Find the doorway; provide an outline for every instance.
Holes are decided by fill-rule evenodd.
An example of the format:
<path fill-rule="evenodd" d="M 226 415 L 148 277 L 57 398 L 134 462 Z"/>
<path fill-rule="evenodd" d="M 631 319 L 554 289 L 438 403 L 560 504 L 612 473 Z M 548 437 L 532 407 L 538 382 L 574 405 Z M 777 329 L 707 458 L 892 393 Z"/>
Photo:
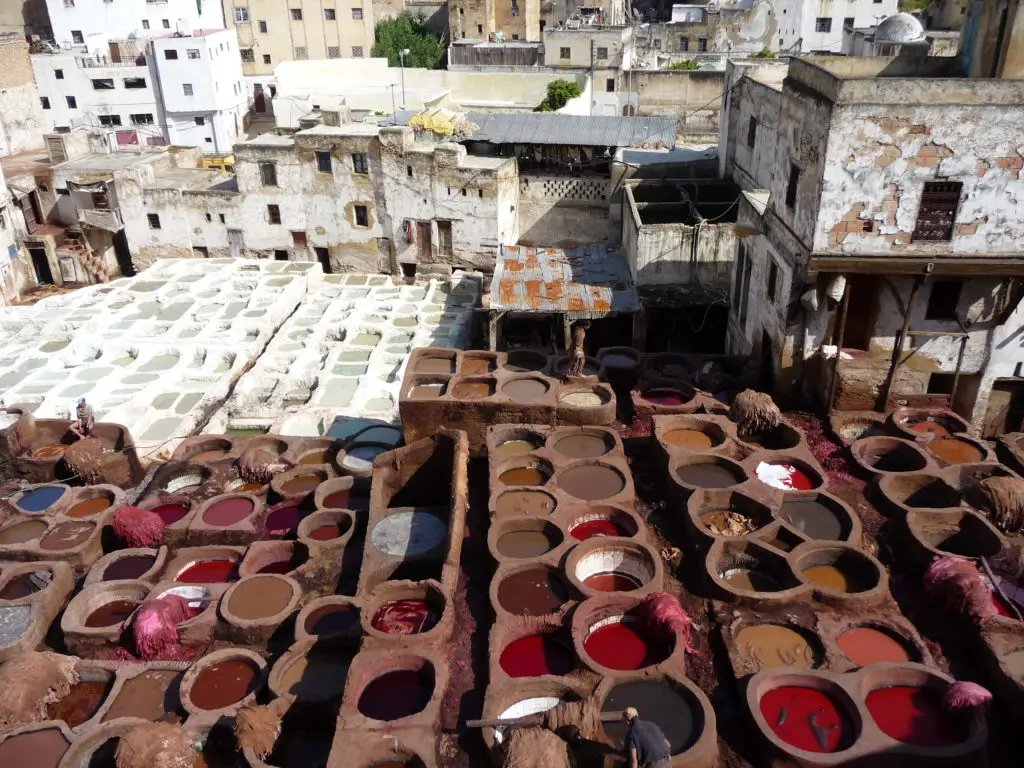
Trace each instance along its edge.
<path fill-rule="evenodd" d="M 28 249 L 32 262 L 36 278 L 38 284 L 54 284 L 53 275 L 47 258 L 46 249 L 40 246 L 35 246 L 29 245 Z"/>
<path fill-rule="evenodd" d="M 125 230 L 121 229 L 116 232 L 113 237 L 113 245 L 115 253 L 115 257 L 122 276 L 130 277 L 136 274 L 133 264 Z"/>
<path fill-rule="evenodd" d="M 994 382 L 990 394 L 982 427 L 981 437 L 985 439 L 991 439 L 1003 434 L 1020 431 L 1024 422 L 1024 381 L 1008 379 Z"/>
<path fill-rule="evenodd" d="M 432 230 L 430 222 L 417 222 L 417 237 L 419 248 L 419 260 L 426 262 L 432 261 Z"/>
<path fill-rule="evenodd" d="M 42 218 L 35 192 L 32 192 L 25 195 L 18 201 L 26 222 L 26 231 L 30 234 L 37 230 Z"/>
<path fill-rule="evenodd" d="M 847 293 L 847 311 L 846 324 L 842 342 L 843 348 L 867 351 L 873 338 L 878 296 L 880 286 L 878 278 L 873 275 L 855 275 L 848 278 Z"/>
<path fill-rule="evenodd" d="M 266 110 L 266 105 L 264 92 L 262 84 L 257 83 L 253 85 L 254 107 L 255 112 L 260 113 L 264 113 Z"/>
<path fill-rule="evenodd" d="M 772 340 L 766 330 L 762 329 L 762 334 L 760 356 L 760 387 L 762 391 L 771 393 L 774 392 L 775 383 L 774 354 Z"/>

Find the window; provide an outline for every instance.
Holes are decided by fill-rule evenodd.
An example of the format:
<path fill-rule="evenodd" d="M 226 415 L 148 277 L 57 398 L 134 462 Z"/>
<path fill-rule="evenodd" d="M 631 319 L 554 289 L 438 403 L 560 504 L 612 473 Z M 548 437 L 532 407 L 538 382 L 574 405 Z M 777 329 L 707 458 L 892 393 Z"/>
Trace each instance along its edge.
<path fill-rule="evenodd" d="M 60 80 L 64 79 L 64 74 L 62 69 L 55 69 L 54 72 L 55 79 Z"/>
<path fill-rule="evenodd" d="M 512 37 L 513 40 L 519 40 L 520 38 L 519 34 L 513 34 Z"/>
<path fill-rule="evenodd" d="M 659 38 L 653 40 L 653 48 L 657 50 L 661 50 L 662 40 Z"/>
<path fill-rule="evenodd" d="M 207 247 L 199 246 L 194 246 L 193 251 L 196 258 L 208 258 L 209 254 Z"/>
<path fill-rule="evenodd" d="M 91 82 L 94 90 L 111 90 L 115 88 L 113 79 L 104 78 L 102 79 L 93 79 Z"/>
<path fill-rule="evenodd" d="M 150 29 L 150 25 L 148 20 L 143 20 L 142 23 L 142 27 L 147 30 Z"/>
<path fill-rule="evenodd" d="M 207 222 L 212 222 L 212 214 L 208 212 L 205 215 L 205 217 Z"/>
<path fill-rule="evenodd" d="M 568 47 L 560 47 L 560 59 L 571 59 L 571 49 Z"/>
<path fill-rule="evenodd" d="M 843 24 L 844 28 L 853 28 L 855 23 L 855 17 L 845 17 Z"/>
<path fill-rule="evenodd" d="M 331 153 L 328 151 L 316 151 L 316 163 L 318 172 L 328 174 L 332 173 L 332 166 Z"/>
<path fill-rule="evenodd" d="M 832 21 L 831 17 L 818 17 L 815 21 L 815 31 L 821 33 L 826 33 L 831 32 L 832 25 Z"/>
<path fill-rule="evenodd" d="M 294 21 L 301 21 L 303 17 L 301 9 L 290 9 L 291 19 Z"/>
<path fill-rule="evenodd" d="M 795 206 L 800 174 L 800 169 L 794 164 L 790 162 L 790 169 L 786 194 L 786 206 L 792 210 Z"/>
<path fill-rule="evenodd" d="M 117 115 L 100 115 L 98 119 L 101 125 L 106 126 L 122 126 L 121 116 Z"/>
<path fill-rule="evenodd" d="M 679 48 L 681 52 L 689 52 L 689 38 L 684 36 L 685 37 L 680 37 Z"/>
<path fill-rule="evenodd" d="M 369 227 L 368 213 L 368 209 L 366 205 L 354 205 L 355 225 L 359 227 Z"/>
<path fill-rule="evenodd" d="M 962 186 L 961 182 L 925 182 L 923 189 L 912 240 L 917 241 L 951 241 Z"/>
<path fill-rule="evenodd" d="M 478 33 L 478 34 L 482 34 L 483 32 L 483 26 L 480 24 L 477 25 Z"/>
<path fill-rule="evenodd" d="M 144 89 L 148 86 L 145 78 L 137 77 L 139 78 L 123 78 L 123 85 L 125 89 Z"/>
<path fill-rule="evenodd" d="M 194 118 L 195 123 L 197 126 L 201 126 L 205 125 L 205 117 L 201 116 L 198 116 Z"/>
<path fill-rule="evenodd" d="M 183 94 L 186 96 L 193 96 L 193 87 L 191 83 L 183 83 Z"/>
<path fill-rule="evenodd" d="M 438 241 L 438 250 L 440 255 L 450 256 L 453 255 L 452 242 L 452 223 L 449 221 L 437 221 Z"/>
<path fill-rule="evenodd" d="M 249 48 L 240 48 L 240 55 L 241 61 L 247 63 L 251 63 L 255 61 L 253 49 Z"/>
<path fill-rule="evenodd" d="M 933 283 L 929 297 L 925 315 L 925 320 L 953 320 L 957 318 L 956 310 L 960 299 L 964 281 L 952 280 L 941 280 Z"/>
<path fill-rule="evenodd" d="M 276 164 L 272 162 L 259 162 L 259 168 L 262 185 L 265 186 L 276 187 L 278 183 L 276 173 Z"/>
<path fill-rule="evenodd" d="M 407 171 L 407 177 L 412 179 L 413 175 L 413 170 L 411 165 L 407 165 L 406 169 Z"/>
<path fill-rule="evenodd" d="M 178 60 L 178 51 L 174 49 L 166 49 L 164 52 L 165 60 Z"/>
<path fill-rule="evenodd" d="M 768 299 L 774 303 L 776 300 L 776 296 L 778 276 L 778 268 L 776 262 L 769 255 L 769 265 L 767 291 Z"/>
<path fill-rule="evenodd" d="M 269 90 L 271 97 L 272 98 L 276 97 L 276 85 L 271 84 L 270 86 L 269 84 Z"/>
<path fill-rule="evenodd" d="M 352 46 L 352 58 L 362 58 L 364 55 L 364 50 L 362 46 Z"/>
<path fill-rule="evenodd" d="M 614 78 L 606 78 L 606 92 L 615 92 L 615 82 Z"/>
<path fill-rule="evenodd" d="M 291 234 L 293 245 L 297 247 L 305 247 L 307 244 L 307 239 L 306 232 L 302 231 L 292 231 Z"/>
<path fill-rule="evenodd" d="M 352 156 L 354 172 L 358 174 L 368 174 L 368 159 L 366 153 L 353 153 Z"/>
<path fill-rule="evenodd" d="M 756 142 L 757 124 L 757 119 L 754 117 L 749 118 L 747 140 L 747 145 L 749 148 L 753 148 Z"/>
<path fill-rule="evenodd" d="M 267 65 L 271 64 L 271 56 L 268 54 L 264 54 L 263 57 L 263 63 Z"/>
<path fill-rule="evenodd" d="M 740 305 L 741 301 L 742 278 L 747 260 L 747 246 L 741 241 L 739 245 L 733 284 L 731 302 L 733 307 L 738 309 Z"/>
<path fill-rule="evenodd" d="M 268 222 L 271 224 L 281 224 L 281 218 L 279 205 L 274 204 L 270 204 L 267 206 Z"/>
<path fill-rule="evenodd" d="M 163 29 L 170 29 L 170 24 L 168 19 L 163 19 L 161 20 L 162 24 Z"/>
<path fill-rule="evenodd" d="M 83 33 L 79 30 L 71 30 L 72 39 L 73 43 L 78 44 L 84 44 L 84 37 Z"/>
<path fill-rule="evenodd" d="M 340 58 L 340 51 L 339 47 L 335 46 L 329 46 L 327 50 L 327 57 L 330 59 L 335 59 Z"/>
<path fill-rule="evenodd" d="M 307 56 L 306 47 L 295 47 L 294 52 L 294 56 L 296 60 L 306 60 Z"/>
<path fill-rule="evenodd" d="M 707 39 L 703 38 L 698 38 L 698 52 L 707 52 L 708 48 L 708 43 Z"/>
<path fill-rule="evenodd" d="M 41 97 L 42 109 L 46 110 L 50 109 L 50 102 L 48 97 Z"/>
<path fill-rule="evenodd" d="M 77 102 L 75 97 L 71 96 L 66 96 L 67 107 L 71 109 L 77 109 Z"/>
<path fill-rule="evenodd" d="M 245 23 L 249 21 L 249 14 L 247 6 L 236 6 L 233 10 L 235 23 Z"/>
<path fill-rule="evenodd" d="M 161 225 L 159 215 L 151 213 L 147 215 L 148 224 L 150 229 L 158 230 L 161 229 Z"/>
<path fill-rule="evenodd" d="M 351 8 L 352 20 L 363 20 L 364 16 L 363 15 L 363 8 Z"/>
<path fill-rule="evenodd" d="M 519 17 L 519 9 L 517 0 L 511 0 L 511 17 Z"/>
<path fill-rule="evenodd" d="M 596 50 L 596 57 L 599 59 L 608 59 L 608 47 L 597 47 Z"/>
<path fill-rule="evenodd" d="M 187 57 L 189 59 L 197 60 L 201 58 L 199 49 L 193 49 L 189 48 L 191 49 L 186 49 Z"/>
<path fill-rule="evenodd" d="M 336 13 L 335 9 L 324 9 L 324 16 L 325 20 L 330 21 L 336 21 Z"/>
<path fill-rule="evenodd" d="M 274 250 L 274 259 L 278 261 L 288 261 L 288 250 Z"/>
<path fill-rule="evenodd" d="M 268 31 L 267 22 L 264 20 L 260 20 L 258 23 L 258 29 L 260 33 L 266 34 Z"/>
<path fill-rule="evenodd" d="M 327 247 L 315 247 L 314 250 L 318 260 L 322 267 L 325 274 L 331 274 L 332 270 L 330 262 L 329 251 Z"/>
<path fill-rule="evenodd" d="M 75 6 L 75 1 L 73 0 L 63 0 L 63 4 L 65 8 L 74 8 Z"/>
<path fill-rule="evenodd" d="M 130 115 L 130 120 L 133 125 L 151 125 L 154 121 L 152 113 L 138 113 Z"/>
<path fill-rule="evenodd" d="M 219 221 L 222 225 L 226 223 L 226 218 L 224 213 L 218 214 Z M 229 166 L 225 166 L 225 170 L 228 170 L 229 172 L 233 172 L 233 167 Z"/>

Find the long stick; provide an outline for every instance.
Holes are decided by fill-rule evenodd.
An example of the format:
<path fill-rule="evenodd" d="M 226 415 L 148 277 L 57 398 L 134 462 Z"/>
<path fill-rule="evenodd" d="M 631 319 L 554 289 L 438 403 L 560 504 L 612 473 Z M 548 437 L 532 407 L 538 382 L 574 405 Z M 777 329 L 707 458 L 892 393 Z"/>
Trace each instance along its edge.
<path fill-rule="evenodd" d="M 467 721 L 466 726 L 470 728 L 493 727 L 531 727 L 544 726 L 546 719 L 545 713 L 539 713 L 511 719 L 487 718 Z M 622 711 L 603 712 L 600 717 L 601 722 L 616 722 L 622 719 Z"/>
<path fill-rule="evenodd" d="M 1015 602 L 1008 597 L 997 580 L 990 566 L 986 557 L 983 556 L 979 558 L 985 572 L 997 593 L 1007 606 L 1014 614 L 1017 620 L 1024 622 L 1022 615 Z"/>

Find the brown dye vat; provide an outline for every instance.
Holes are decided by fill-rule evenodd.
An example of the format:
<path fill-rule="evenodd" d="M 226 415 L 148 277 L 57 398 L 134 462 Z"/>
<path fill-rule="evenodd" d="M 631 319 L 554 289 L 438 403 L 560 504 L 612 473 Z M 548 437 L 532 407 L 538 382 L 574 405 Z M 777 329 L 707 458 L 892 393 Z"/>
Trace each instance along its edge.
<path fill-rule="evenodd" d="M 15 600 L 35 594 L 48 586 L 50 582 L 45 578 L 50 575 L 48 571 L 40 571 L 19 574 L 8 581 L 0 592 L 0 600 Z"/>
<path fill-rule="evenodd" d="M 195 680 L 189 693 L 190 698 L 195 707 L 205 710 L 215 710 L 230 706 L 242 700 L 255 688 L 259 671 L 251 661 L 234 659 L 221 662 L 203 671 Z"/>
<path fill-rule="evenodd" d="M 76 504 L 64 513 L 67 517 L 74 518 L 90 517 L 106 510 L 110 508 L 112 502 L 106 497 L 100 497 L 85 500 Z"/>
<path fill-rule="evenodd" d="M 762 624 L 743 628 L 736 637 L 736 646 L 741 655 L 755 663 L 759 669 L 782 668 L 809 669 L 816 666 L 815 652 L 803 635 L 791 628 L 778 625 Z"/>
<path fill-rule="evenodd" d="M 605 436 L 593 434 L 581 433 L 564 437 L 557 441 L 554 447 L 561 454 L 574 458 L 595 458 L 607 454 L 611 449 Z"/>
<path fill-rule="evenodd" d="M 506 470 L 499 476 L 499 480 L 506 485 L 523 485 L 532 486 L 541 485 L 547 480 L 547 476 L 539 470 L 533 467 L 524 467 Z"/>
<path fill-rule="evenodd" d="M 304 495 L 309 493 L 319 486 L 322 481 L 318 475 L 310 474 L 301 474 L 290 479 L 280 486 L 283 493 L 287 495 Z"/>
<path fill-rule="evenodd" d="M 72 549 L 87 541 L 96 528 L 92 523 L 82 522 L 66 522 L 58 525 L 50 529 L 47 534 L 40 539 L 39 545 L 41 549 L 56 551 Z"/>
<path fill-rule="evenodd" d="M 731 537 L 736 536 L 743 536 L 751 533 L 762 526 L 753 518 L 735 510 L 714 510 L 699 514 L 699 522 L 715 535 Z"/>
<path fill-rule="evenodd" d="M 619 711 L 628 707 L 636 708 L 641 719 L 652 721 L 658 726 L 670 743 L 670 752 L 674 755 L 688 748 L 699 734 L 701 712 L 688 699 L 666 680 L 652 680 L 631 681 L 618 684 L 609 693 L 602 706 L 602 712 Z M 622 748 L 627 729 L 623 722 L 604 724 L 605 732 L 615 741 L 617 748 Z"/>
<path fill-rule="evenodd" d="M 126 620 L 135 610 L 137 603 L 126 600 L 115 600 L 100 607 L 89 614 L 84 623 L 85 628 L 100 628 L 116 626 Z"/>
<path fill-rule="evenodd" d="M 832 508 L 814 499 L 795 499 L 784 501 L 779 510 L 779 517 L 788 523 L 809 538 L 817 540 L 838 540 L 842 538 L 843 523 Z"/>
<path fill-rule="evenodd" d="M 528 558 L 541 556 L 552 550 L 559 543 L 544 531 L 524 530 L 514 530 L 502 535 L 497 542 L 497 551 L 503 556 L 513 558 Z"/>
<path fill-rule="evenodd" d="M 163 670 L 151 670 L 126 680 L 117 696 L 102 718 L 103 723 L 122 717 L 136 717 L 155 722 L 169 719 L 167 715 L 174 715 L 176 707 L 175 696 L 168 692 L 179 675 L 177 671 Z"/>
<path fill-rule="evenodd" d="M 153 567 L 156 560 L 155 555 L 133 555 L 117 559 L 103 570 L 102 581 L 108 581 L 126 579 L 137 579 Z"/>
<path fill-rule="evenodd" d="M 565 492 L 577 498 L 590 501 L 610 498 L 620 493 L 625 487 L 625 480 L 619 472 L 609 467 L 598 465 L 583 465 L 566 470 L 558 477 L 558 485 Z"/>
<path fill-rule="evenodd" d="M 852 575 L 833 565 L 818 565 L 810 567 L 803 571 L 803 575 L 813 584 L 820 587 L 844 593 L 849 593 L 863 591 L 864 587 Z"/>
<path fill-rule="evenodd" d="M 667 432 L 663 437 L 664 442 L 668 445 L 681 448 L 692 451 L 698 451 L 713 447 L 713 442 L 710 436 L 700 430 L 694 429 L 678 429 Z"/>
<path fill-rule="evenodd" d="M 461 373 L 464 375 L 486 375 L 494 370 L 495 365 L 493 360 L 485 358 L 474 358 L 464 357 L 461 366 Z"/>
<path fill-rule="evenodd" d="M 416 364 L 415 371 L 419 373 L 448 374 L 454 372 L 454 359 L 443 357 L 421 357 Z M 463 368 L 464 372 L 466 367 L 464 362 Z"/>
<path fill-rule="evenodd" d="M 203 522 L 212 526 L 225 527 L 238 523 L 252 513 L 254 505 L 251 500 L 244 498 L 229 498 L 215 503 L 204 512 L 202 518 Z"/>
<path fill-rule="evenodd" d="M 245 483 L 232 490 L 238 493 L 252 493 L 257 494 L 261 492 L 264 486 L 260 483 L 254 482 L 252 483 Z"/>
<path fill-rule="evenodd" d="M 41 521 L 33 520 L 17 524 L 4 529 L 0 531 L 0 545 L 14 545 L 27 543 L 36 539 L 46 531 L 46 524 Z"/>
<path fill-rule="evenodd" d="M 313 611 L 306 619 L 304 626 L 306 631 L 312 635 L 325 636 L 347 632 L 359 624 L 359 617 L 357 612 L 347 605 L 327 605 Z"/>
<path fill-rule="evenodd" d="M 335 650 L 326 650 L 312 649 L 305 655 L 298 658 L 285 670 L 281 677 L 280 689 L 301 699 L 325 700 L 340 697 L 344 691 L 351 658 L 345 654 Z"/>
<path fill-rule="evenodd" d="M 500 515 L 513 514 L 540 514 L 544 515 L 551 514 L 556 506 L 553 498 L 544 492 L 523 490 L 505 492 L 497 500 L 495 504 L 495 513 Z"/>
<path fill-rule="evenodd" d="M 939 438 L 931 441 L 927 446 L 928 452 L 950 464 L 959 464 L 979 462 L 984 458 L 983 452 L 975 446 L 967 441 L 955 438 Z"/>
<path fill-rule="evenodd" d="M 199 453 L 189 457 L 189 461 L 202 462 L 207 462 L 221 459 L 228 455 L 228 451 L 221 449 L 210 449 Z"/>
<path fill-rule="evenodd" d="M 781 591 L 783 587 L 773 576 L 757 568 L 741 567 L 727 570 L 721 574 L 722 580 L 733 589 L 758 592 L 770 592 Z"/>
<path fill-rule="evenodd" d="M 854 627 L 841 634 L 836 641 L 840 649 L 851 661 L 860 666 L 883 662 L 908 662 L 913 660 L 904 643 L 884 631 L 870 627 Z"/>
<path fill-rule="evenodd" d="M 676 474 L 681 481 L 689 485 L 704 488 L 720 488 L 734 485 L 744 480 L 735 469 L 714 463 L 702 463 L 686 464 L 678 467 Z"/>
<path fill-rule="evenodd" d="M 441 396 L 445 392 L 446 385 L 442 383 L 428 383 L 424 384 L 414 385 L 410 390 L 408 394 L 408 399 L 416 401 L 435 399 Z"/>
<path fill-rule="evenodd" d="M 465 399 L 481 399 L 491 396 L 494 392 L 492 385 L 486 382 L 462 382 L 455 385 L 452 391 L 454 397 Z"/>
<path fill-rule="evenodd" d="M 530 401 L 544 396 L 548 390 L 548 386 L 545 382 L 535 379 L 515 379 L 505 383 L 501 388 L 502 393 L 511 398 L 522 401 Z"/>
<path fill-rule="evenodd" d="M 32 458 L 39 459 L 49 459 L 62 456 L 69 446 L 58 444 L 52 444 L 35 449 L 31 454 Z"/>
<path fill-rule="evenodd" d="M 539 448 L 540 443 L 525 439 L 514 439 L 505 442 L 497 446 L 495 451 L 498 456 L 502 458 L 529 453 Z"/>
<path fill-rule="evenodd" d="M 502 608 L 512 614 L 530 616 L 540 616 L 553 612 L 568 600 L 569 593 L 566 585 L 559 575 L 550 569 L 541 567 L 524 570 L 506 577 L 499 585 L 497 592 L 498 601 Z"/>
<path fill-rule="evenodd" d="M 299 465 L 318 465 L 330 463 L 329 450 L 325 449 L 323 450 L 316 450 L 302 456 L 299 460 Z"/>
<path fill-rule="evenodd" d="M 8 738 L 0 744 L 0 766 L 12 768 L 55 768 L 71 744 L 58 728 L 47 728 L 19 734 Z"/>
<path fill-rule="evenodd" d="M 228 606 L 233 615 L 244 620 L 256 620 L 274 616 L 286 608 L 292 597 L 293 592 L 291 587 L 287 582 L 276 578 L 255 576 L 240 584 L 232 594 Z"/>
<path fill-rule="evenodd" d="M 610 592 L 631 591 L 643 587 L 643 582 L 638 578 L 627 573 L 616 571 L 610 571 L 596 573 L 586 578 L 582 584 L 595 591 L 602 592 Z"/>
<path fill-rule="evenodd" d="M 328 494 L 323 500 L 322 506 L 327 509 L 336 509 L 365 510 L 369 508 L 369 500 L 366 495 L 350 490 L 342 490 Z"/>
<path fill-rule="evenodd" d="M 95 715 L 102 703 L 111 685 L 112 680 L 96 681 L 95 682 L 81 681 L 72 686 L 66 696 L 59 701 L 49 704 L 47 708 L 47 719 L 62 720 L 70 727 L 74 728 L 84 723 Z"/>

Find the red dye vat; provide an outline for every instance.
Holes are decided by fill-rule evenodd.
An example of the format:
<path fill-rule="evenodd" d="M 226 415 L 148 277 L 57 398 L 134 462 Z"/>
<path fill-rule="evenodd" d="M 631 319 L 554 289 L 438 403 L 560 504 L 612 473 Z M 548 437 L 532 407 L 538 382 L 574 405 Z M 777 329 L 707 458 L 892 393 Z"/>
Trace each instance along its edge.
<path fill-rule="evenodd" d="M 279 574 L 283 575 L 292 570 L 291 561 L 289 560 L 282 560 L 272 562 L 264 566 L 257 570 L 257 573 L 262 574 Z"/>
<path fill-rule="evenodd" d="M 186 621 L 190 620 L 198 616 L 205 611 L 208 606 L 208 603 L 199 603 L 197 604 L 189 604 L 187 608 L 188 612 L 188 618 L 184 620 Z"/>
<path fill-rule="evenodd" d="M 204 512 L 202 518 L 205 523 L 212 526 L 224 527 L 236 524 L 252 513 L 254 506 L 253 502 L 246 498 L 237 497 L 223 500 L 212 505 Z"/>
<path fill-rule="evenodd" d="M 867 695 L 865 702 L 868 710 L 881 730 L 891 737 L 901 742 L 928 747 L 949 746 L 963 742 L 966 736 L 962 724 L 942 710 L 942 704 L 938 695 L 930 690 L 909 686 L 893 686 L 872 691 Z"/>
<path fill-rule="evenodd" d="M 791 746 L 810 752 L 829 753 L 846 749 L 852 743 L 853 727 L 847 715 L 836 700 L 821 691 L 799 686 L 784 686 L 768 692 L 760 700 L 760 710 L 768 725 L 779 738 Z"/>
<path fill-rule="evenodd" d="M 644 400 L 658 405 L 669 406 L 678 406 L 683 405 L 686 401 L 680 394 L 672 390 L 650 390 L 641 395 Z"/>
<path fill-rule="evenodd" d="M 516 678 L 535 677 L 543 675 L 566 675 L 576 667 L 572 651 L 562 643 L 549 635 L 530 635 L 511 642 L 502 652 L 499 661 L 502 669 L 511 677 Z"/>
<path fill-rule="evenodd" d="M 583 581 L 584 585 L 598 592 L 607 592 L 630 591 L 637 589 L 643 586 L 642 582 L 632 575 L 616 571 L 594 574 Z"/>
<path fill-rule="evenodd" d="M 998 615 L 1009 618 L 1016 619 L 1016 615 L 1012 613 L 1002 598 L 993 589 L 990 594 L 992 602 L 997 611 Z"/>
<path fill-rule="evenodd" d="M 231 560 L 220 559 L 200 561 L 188 567 L 177 576 L 175 581 L 181 583 L 220 583 L 237 580 L 237 563 Z"/>
<path fill-rule="evenodd" d="M 342 532 L 340 526 L 336 524 L 330 524 L 321 526 L 311 532 L 308 537 L 315 540 L 322 541 L 332 540 L 341 536 Z"/>
<path fill-rule="evenodd" d="M 301 518 L 299 506 L 289 505 L 274 510 L 267 516 L 264 526 L 264 535 L 270 537 L 283 537 L 295 531 Z"/>
<path fill-rule="evenodd" d="M 438 612 L 421 599 L 406 599 L 393 601 L 386 603 L 377 610 L 371 622 L 372 627 L 381 632 L 406 635 L 429 631 L 437 624 L 439 617 Z"/>
<path fill-rule="evenodd" d="M 184 518 L 188 513 L 189 509 L 185 505 L 179 504 L 166 504 L 155 507 L 152 511 L 159 515 L 165 526 L 170 525 Z"/>
<path fill-rule="evenodd" d="M 607 519 L 596 519 L 581 523 L 573 527 L 570 532 L 575 539 L 580 540 L 584 540 L 595 537 L 619 537 L 628 535 L 625 530 L 611 520 Z"/>
<path fill-rule="evenodd" d="M 593 630 L 587 637 L 583 645 L 585 651 L 597 663 L 614 670 L 636 670 L 659 663 L 667 657 L 661 650 L 652 645 L 629 624 L 621 622 L 614 622 Z"/>

